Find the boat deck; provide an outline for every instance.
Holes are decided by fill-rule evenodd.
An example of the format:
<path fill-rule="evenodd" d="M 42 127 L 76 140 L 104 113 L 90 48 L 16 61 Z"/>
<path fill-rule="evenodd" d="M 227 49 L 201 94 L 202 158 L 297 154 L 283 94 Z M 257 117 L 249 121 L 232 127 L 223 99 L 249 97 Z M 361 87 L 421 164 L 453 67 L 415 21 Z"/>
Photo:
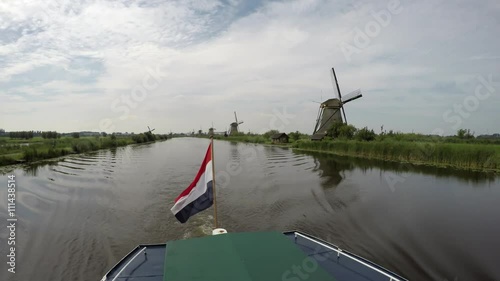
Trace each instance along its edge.
<path fill-rule="evenodd" d="M 139 245 L 128 254 L 112 269 L 103 277 L 101 281 L 163 281 L 164 271 L 164 265 L 166 249 L 166 244 L 154 244 L 152 245 Z"/>
<path fill-rule="evenodd" d="M 286 232 L 283 234 L 304 253 L 304 257 L 309 257 L 315 260 L 319 266 L 331 275 L 331 280 L 344 281 L 392 281 L 406 281 L 408 280 L 376 264 L 356 255 L 340 249 L 336 246 L 327 242 L 306 234 L 293 231 L 295 232 Z M 166 244 L 155 244 L 153 245 L 140 245 L 134 249 L 126 256 L 101 279 L 101 281 L 164 281 L 165 260 L 167 248 Z M 314 266 L 309 259 L 304 259 L 302 270 L 306 270 L 305 274 L 307 274 L 307 268 L 313 270 Z M 289 277 L 284 276 L 280 279 L 284 280 Z M 290 264 L 291 269 L 297 264 Z M 258 245 L 254 248 L 259 251 Z"/>
<path fill-rule="evenodd" d="M 349 252 L 341 249 L 334 245 L 309 235 L 298 232 L 285 232 L 284 234 L 288 237 L 308 256 L 315 259 L 327 272 L 331 274 L 334 279 L 340 281 L 346 280 L 355 281 L 406 281 L 408 280 L 382 267 L 363 258 Z"/>

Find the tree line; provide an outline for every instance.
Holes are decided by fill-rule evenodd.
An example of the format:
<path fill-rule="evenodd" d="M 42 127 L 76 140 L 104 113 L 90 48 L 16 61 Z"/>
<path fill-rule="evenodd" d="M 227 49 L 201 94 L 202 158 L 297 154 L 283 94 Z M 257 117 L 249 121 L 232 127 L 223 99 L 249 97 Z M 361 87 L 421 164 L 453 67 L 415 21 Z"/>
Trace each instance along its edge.
<path fill-rule="evenodd" d="M 150 132 L 145 132 L 143 133 L 132 135 L 132 139 L 137 143 L 151 142 L 157 140 L 164 140 L 168 139 L 168 136 L 159 134 L 157 135 Z"/>
<path fill-rule="evenodd" d="M 40 136 L 45 139 L 53 139 L 60 138 L 62 134 L 55 132 L 57 131 L 13 131 L 8 133 L 8 136 L 13 139 L 31 139 L 31 138 Z M 3 128 L 0 135 L 6 134 Z"/>
<path fill-rule="evenodd" d="M 9 132 L 9 137 L 13 139 L 30 139 L 34 137 L 35 133 L 34 131 L 19 131 L 15 132 Z"/>

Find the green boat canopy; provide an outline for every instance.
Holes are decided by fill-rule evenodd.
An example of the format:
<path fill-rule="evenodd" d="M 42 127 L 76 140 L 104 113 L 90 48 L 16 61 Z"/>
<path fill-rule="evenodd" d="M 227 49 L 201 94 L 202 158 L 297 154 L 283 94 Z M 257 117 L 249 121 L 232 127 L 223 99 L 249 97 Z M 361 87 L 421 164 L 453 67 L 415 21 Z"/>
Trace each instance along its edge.
<path fill-rule="evenodd" d="M 309 280 L 313 281 L 328 280 L 334 280 L 313 258 L 309 258 L 286 237 L 282 233 L 274 232 L 256 232 L 254 233 L 231 233 L 192 239 L 167 242 L 166 247 L 164 274 L 164 281 L 266 281 L 287 280 L 292 281 Z"/>

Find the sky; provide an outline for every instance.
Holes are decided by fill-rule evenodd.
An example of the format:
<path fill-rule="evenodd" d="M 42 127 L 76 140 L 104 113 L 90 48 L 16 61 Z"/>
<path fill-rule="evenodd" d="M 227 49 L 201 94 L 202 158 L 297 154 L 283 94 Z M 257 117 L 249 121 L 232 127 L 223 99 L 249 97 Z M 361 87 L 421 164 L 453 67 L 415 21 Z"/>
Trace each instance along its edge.
<path fill-rule="evenodd" d="M 0 127 L 8 131 L 31 130 L 130 132 L 143 132 L 150 126 L 160 133 L 206 130 L 213 125 L 217 131 L 227 130 L 237 111 L 241 131 L 261 133 L 272 129 L 312 133 L 321 100 L 336 97 L 330 76 L 331 68 L 335 67 L 342 95 L 361 88 L 363 98 L 344 104 L 348 123 L 380 132 L 382 125 L 385 130 L 431 134 L 453 134 L 460 128 L 471 129 L 476 135 L 500 132 L 500 0 L 475 1 L 409 0 L 344 1 L 303 0 L 299 1 L 188 0 L 184 1 L 150 0 L 135 1 L 73 0 L 5 0 L 0 3 Z"/>

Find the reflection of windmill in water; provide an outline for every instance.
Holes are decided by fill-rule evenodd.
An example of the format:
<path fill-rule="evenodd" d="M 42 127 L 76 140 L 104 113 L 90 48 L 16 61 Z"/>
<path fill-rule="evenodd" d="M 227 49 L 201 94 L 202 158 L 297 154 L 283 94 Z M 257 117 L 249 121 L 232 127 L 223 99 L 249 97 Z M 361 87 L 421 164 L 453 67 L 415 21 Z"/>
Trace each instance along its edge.
<path fill-rule="evenodd" d="M 347 193 L 342 190 L 342 196 L 338 196 L 337 192 L 337 188 L 342 182 L 348 178 L 349 172 L 354 170 L 356 167 L 349 159 L 327 154 L 311 152 L 308 152 L 304 155 L 309 155 L 313 157 L 315 166 L 313 170 L 319 172 L 321 182 L 320 182 L 322 189 L 318 191 L 313 191 L 313 195 L 320 206 L 321 206 L 327 211 L 332 211 L 342 209 L 354 202 L 359 200 L 359 193 L 357 189 L 353 188 L 349 188 Z"/>
<path fill-rule="evenodd" d="M 243 123 L 243 121 L 238 121 L 236 111 L 234 113 L 235 118 L 235 122 L 233 122 L 230 124 L 230 128 L 229 135 L 237 135 L 239 131 L 239 125 Z"/>
<path fill-rule="evenodd" d="M 359 98 L 362 97 L 361 91 L 359 89 L 352 92 L 346 95 L 343 100 L 337 78 L 333 67 L 331 76 L 334 89 L 338 94 L 338 98 L 332 98 L 325 101 L 321 103 L 318 113 L 316 122 L 313 133 L 312 140 L 320 140 L 325 137 L 328 130 L 332 127 L 334 123 L 347 123 L 346 115 L 344 108 L 344 104 Z"/>

